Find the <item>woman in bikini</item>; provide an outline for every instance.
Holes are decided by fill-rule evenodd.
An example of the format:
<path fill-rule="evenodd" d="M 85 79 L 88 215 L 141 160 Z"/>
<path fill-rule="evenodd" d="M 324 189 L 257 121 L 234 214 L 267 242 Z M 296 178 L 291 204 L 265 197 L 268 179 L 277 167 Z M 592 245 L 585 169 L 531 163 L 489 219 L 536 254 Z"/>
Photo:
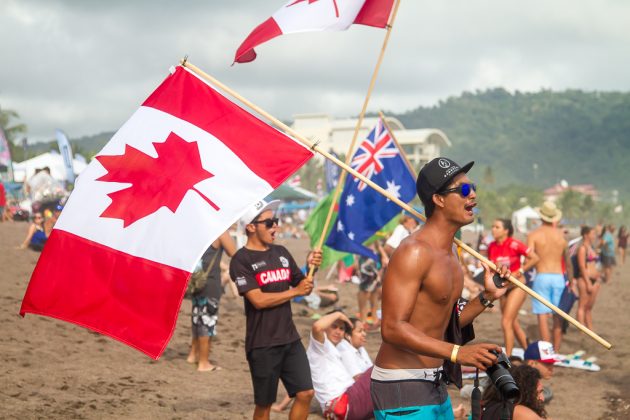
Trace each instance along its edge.
<path fill-rule="evenodd" d="M 577 320 L 588 328 L 593 330 L 592 314 L 592 310 L 601 285 L 600 280 L 601 276 L 596 267 L 599 258 L 593 247 L 597 237 L 595 229 L 585 226 L 581 228 L 582 243 L 577 252 L 572 258 L 574 273 L 574 278 L 578 280 L 579 300 L 577 314 Z"/>
<path fill-rule="evenodd" d="M 492 226 L 492 234 L 495 240 L 488 247 L 488 258 L 497 265 L 508 265 L 511 271 L 519 280 L 524 281 L 523 273 L 533 267 L 539 260 L 538 255 L 521 242 L 512 237 L 514 231 L 511 221 L 507 219 L 496 219 Z M 511 355 L 514 344 L 515 336 L 523 348 L 528 346 L 526 335 L 518 320 L 518 313 L 527 296 L 525 292 L 517 287 L 510 285 L 510 289 L 500 300 L 502 315 L 502 326 L 506 351 L 507 356 Z M 526 263 L 521 267 L 521 257 L 526 257 Z"/>
<path fill-rule="evenodd" d="M 37 212 L 33 214 L 33 221 L 30 226 L 27 234 L 23 242 L 19 247 L 21 249 L 25 249 L 29 248 L 35 251 L 41 252 L 42 251 L 47 239 L 44 229 L 44 220 L 43 216 L 41 212 Z"/>

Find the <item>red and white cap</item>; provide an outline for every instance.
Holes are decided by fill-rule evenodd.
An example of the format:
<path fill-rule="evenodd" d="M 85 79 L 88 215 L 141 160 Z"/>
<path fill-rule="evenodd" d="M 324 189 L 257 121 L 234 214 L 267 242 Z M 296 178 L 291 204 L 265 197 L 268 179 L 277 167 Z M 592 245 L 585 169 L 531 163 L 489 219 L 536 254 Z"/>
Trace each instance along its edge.
<path fill-rule="evenodd" d="M 533 360 L 538 361 L 544 363 L 552 364 L 558 361 L 561 361 L 561 357 L 556 353 L 552 344 L 546 341 L 537 341 L 530 344 L 527 348 L 524 353 L 524 360 Z"/>

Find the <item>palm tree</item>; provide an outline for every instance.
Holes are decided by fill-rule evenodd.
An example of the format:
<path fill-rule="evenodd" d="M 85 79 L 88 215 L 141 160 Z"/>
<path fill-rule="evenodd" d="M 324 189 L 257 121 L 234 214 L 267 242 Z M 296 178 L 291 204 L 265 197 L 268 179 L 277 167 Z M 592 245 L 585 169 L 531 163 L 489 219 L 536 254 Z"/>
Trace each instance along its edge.
<path fill-rule="evenodd" d="M 12 120 L 19 119 L 18 113 L 12 110 L 0 108 L 0 128 L 4 133 L 8 142 L 11 155 L 14 161 L 20 161 L 23 156 L 23 151 L 14 144 L 15 139 L 21 134 L 25 134 L 27 131 L 27 127 L 24 123 L 14 124 L 13 125 Z"/>

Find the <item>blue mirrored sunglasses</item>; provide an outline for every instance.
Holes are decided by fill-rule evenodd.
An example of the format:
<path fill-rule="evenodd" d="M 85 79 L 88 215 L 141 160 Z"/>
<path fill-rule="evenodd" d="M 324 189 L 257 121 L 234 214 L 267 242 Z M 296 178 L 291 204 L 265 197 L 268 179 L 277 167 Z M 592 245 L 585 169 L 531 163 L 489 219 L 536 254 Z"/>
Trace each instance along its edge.
<path fill-rule="evenodd" d="M 476 193 L 476 184 L 474 183 L 462 183 L 456 187 L 448 189 L 438 192 L 438 194 L 443 195 L 454 192 L 458 192 L 462 197 L 467 197 L 470 195 L 471 191 L 475 191 Z"/>

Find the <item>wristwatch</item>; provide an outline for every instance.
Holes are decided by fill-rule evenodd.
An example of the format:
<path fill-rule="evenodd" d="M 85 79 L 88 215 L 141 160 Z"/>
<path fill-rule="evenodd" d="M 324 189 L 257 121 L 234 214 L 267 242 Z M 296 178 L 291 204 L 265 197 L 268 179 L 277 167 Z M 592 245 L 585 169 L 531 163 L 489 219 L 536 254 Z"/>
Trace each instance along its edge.
<path fill-rule="evenodd" d="M 488 308 L 493 308 L 494 306 L 494 305 L 491 301 L 487 299 L 483 296 L 483 292 L 482 292 L 478 295 L 480 303 L 485 307 Z"/>

